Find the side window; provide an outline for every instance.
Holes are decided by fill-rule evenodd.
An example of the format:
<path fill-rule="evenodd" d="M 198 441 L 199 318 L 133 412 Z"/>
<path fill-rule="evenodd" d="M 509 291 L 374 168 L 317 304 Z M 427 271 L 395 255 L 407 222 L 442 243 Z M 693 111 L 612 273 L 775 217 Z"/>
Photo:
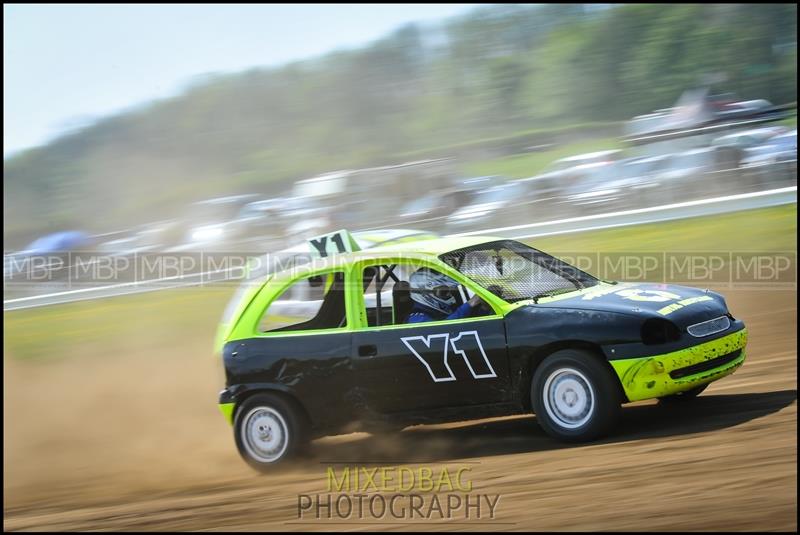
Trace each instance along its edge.
<path fill-rule="evenodd" d="M 363 270 L 365 316 L 369 327 L 377 326 L 398 325 L 422 321 L 431 321 L 444 320 L 455 313 L 455 319 L 493 314 L 490 309 L 477 308 L 466 311 L 460 307 L 474 295 L 465 286 L 458 284 L 452 279 L 434 269 L 412 264 L 370 265 Z"/>
<path fill-rule="evenodd" d="M 345 307 L 344 272 L 334 272 L 297 280 L 285 289 L 282 294 L 268 306 L 259 324 L 259 332 L 278 332 L 303 331 L 321 329 L 334 329 L 344 327 L 346 322 Z"/>

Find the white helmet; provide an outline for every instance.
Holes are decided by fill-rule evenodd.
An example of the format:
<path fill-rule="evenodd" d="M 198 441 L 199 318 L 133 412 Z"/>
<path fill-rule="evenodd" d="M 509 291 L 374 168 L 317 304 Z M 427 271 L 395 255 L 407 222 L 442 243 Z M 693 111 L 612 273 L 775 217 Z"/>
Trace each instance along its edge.
<path fill-rule="evenodd" d="M 447 315 L 455 311 L 457 303 L 456 299 L 458 283 L 449 277 L 432 271 L 427 268 L 421 268 L 410 276 L 410 291 L 411 299 L 429 309 Z"/>

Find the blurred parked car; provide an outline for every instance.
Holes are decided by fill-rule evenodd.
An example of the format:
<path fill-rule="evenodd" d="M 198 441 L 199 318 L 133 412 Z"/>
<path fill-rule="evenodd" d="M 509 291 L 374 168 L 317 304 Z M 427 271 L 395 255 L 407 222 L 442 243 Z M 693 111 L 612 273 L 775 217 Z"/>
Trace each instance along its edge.
<path fill-rule="evenodd" d="M 627 137 L 633 137 L 646 135 L 652 132 L 656 132 L 663 129 L 672 110 L 661 110 L 648 114 L 640 115 L 635 117 L 624 125 L 624 135 Z"/>
<path fill-rule="evenodd" d="M 611 163 L 618 159 L 623 151 L 617 149 L 576 155 L 555 160 L 544 169 L 542 173 L 530 178 L 522 179 L 523 182 L 529 183 L 536 188 L 538 195 L 544 199 L 554 198 L 567 187 L 575 181 L 581 173 L 581 166 L 593 164 Z"/>
<path fill-rule="evenodd" d="M 334 224 L 339 222 L 333 220 L 332 210 L 316 197 L 304 196 L 295 196 L 283 199 L 280 215 L 282 228 L 282 236 L 284 243 L 291 243 L 302 242 L 311 237 L 333 230 Z"/>
<path fill-rule="evenodd" d="M 665 201 L 658 172 L 667 161 L 667 156 L 631 158 L 609 163 L 586 164 L 575 169 L 579 178 L 568 187 L 562 201 L 576 207 L 605 211 L 656 204 Z"/>
<path fill-rule="evenodd" d="M 750 116 L 764 111 L 773 107 L 772 103 L 764 99 L 756 99 L 745 101 L 737 101 L 726 103 L 720 106 L 715 110 L 718 117 L 721 118 L 730 119 Z"/>
<path fill-rule="evenodd" d="M 58 252 L 65 252 L 84 249 L 89 247 L 92 243 L 92 237 L 86 232 L 72 230 L 74 231 L 63 231 L 50 234 L 39 238 L 30 244 L 25 250 L 31 254 L 44 254 Z"/>
<path fill-rule="evenodd" d="M 616 161 L 621 154 L 622 150 L 615 149 L 582 154 L 563 158 L 556 160 L 547 166 L 543 172 L 542 175 L 564 171 L 579 165 Z"/>
<path fill-rule="evenodd" d="M 729 170 L 719 163 L 716 149 L 712 147 L 703 147 L 684 151 L 669 155 L 661 168 L 656 174 L 656 179 L 660 181 L 662 191 L 673 198 L 680 198 L 684 200 L 691 200 L 730 192 L 729 180 L 736 178 L 736 170 Z"/>
<path fill-rule="evenodd" d="M 617 207 L 627 193 L 625 186 L 632 180 L 621 178 L 621 169 L 623 165 L 621 162 L 600 162 L 578 166 L 574 169 L 577 179 L 564 189 L 559 202 L 581 210 L 594 209 L 600 207 L 610 209 Z"/>
<path fill-rule="evenodd" d="M 30 274 L 38 276 L 54 267 L 69 266 L 68 254 L 75 252 L 83 252 L 94 246 L 94 239 L 85 231 L 71 230 L 52 233 L 36 239 L 23 250 L 4 254 L 4 265 L 3 269 L 4 279 L 11 278 L 21 274 Z"/>
<path fill-rule="evenodd" d="M 586 174 L 596 167 L 615 163 L 623 151 L 619 150 L 610 150 L 584 154 L 563 158 L 555 161 L 545 168 L 544 172 L 533 177 L 518 180 L 529 188 L 528 194 L 538 202 L 535 212 L 537 219 L 544 219 L 548 217 L 559 217 L 563 215 L 564 199 L 565 193 L 576 184 L 585 179 Z"/>
<path fill-rule="evenodd" d="M 390 215 L 395 214 L 399 206 L 417 199 L 421 191 L 432 191 L 450 187 L 452 177 L 455 173 L 452 159 L 442 159 L 408 162 L 398 165 L 350 170 L 342 170 L 319 175 L 296 182 L 291 191 L 292 197 L 313 199 L 330 210 L 332 226 L 351 229 L 378 226 L 386 223 Z"/>
<path fill-rule="evenodd" d="M 254 194 L 243 194 L 210 199 L 193 203 L 186 218 L 182 220 L 180 227 L 183 234 L 182 242 L 172 250 L 202 250 L 211 248 L 230 247 L 246 235 L 247 227 L 239 221 L 239 216 L 244 206 L 257 200 L 258 196 Z"/>
<path fill-rule="evenodd" d="M 462 207 L 447 217 L 446 224 L 452 231 L 457 232 L 480 229 L 484 229 L 490 226 L 501 226 L 530 221 L 536 216 L 535 205 L 540 203 L 540 199 L 532 195 L 529 182 L 519 180 L 484 189 L 475 193 L 473 201 L 469 204 Z"/>
<path fill-rule="evenodd" d="M 437 189 L 402 206 L 396 218 L 402 225 L 417 222 L 423 223 L 432 219 L 436 219 L 448 216 L 458 209 L 471 203 L 477 193 L 490 187 L 500 185 L 506 182 L 504 177 L 496 175 L 488 176 L 462 178 L 454 180 L 450 186 L 442 189 Z"/>
<path fill-rule="evenodd" d="M 742 171 L 747 182 L 751 185 L 757 186 L 766 183 L 796 180 L 797 176 L 797 129 L 775 136 L 768 139 L 762 144 L 747 149 L 741 163 Z"/>
<path fill-rule="evenodd" d="M 717 138 L 712 141 L 711 146 L 717 148 L 717 157 L 721 164 L 730 168 L 738 167 L 741 163 L 742 158 L 745 156 L 745 150 L 763 143 L 770 138 L 783 133 L 787 132 L 788 128 L 777 126 L 743 130 L 725 135 Z"/>
<path fill-rule="evenodd" d="M 175 242 L 174 236 L 179 232 L 176 228 L 180 225 L 177 220 L 166 220 L 140 225 L 124 233 L 119 237 L 98 244 L 98 250 L 106 254 L 118 256 L 131 254 L 165 250 L 170 244 Z"/>
<path fill-rule="evenodd" d="M 397 221 L 402 224 L 418 222 L 422 222 L 446 216 L 455 211 L 459 203 L 453 195 L 447 192 L 439 191 L 434 191 L 423 196 L 401 207 L 400 211 L 396 217 Z"/>
<path fill-rule="evenodd" d="M 715 147 L 725 147 L 730 146 L 745 149 L 763 143 L 770 138 L 788 132 L 787 128 L 779 126 L 773 126 L 771 127 L 766 127 L 743 130 L 719 137 L 713 140 L 711 145 Z"/>
<path fill-rule="evenodd" d="M 283 228 L 281 217 L 281 213 L 286 202 L 285 198 L 272 198 L 251 202 L 245 205 L 237 215 L 236 220 L 236 225 L 242 229 L 240 234 L 260 240 L 277 238 L 282 236 Z"/>

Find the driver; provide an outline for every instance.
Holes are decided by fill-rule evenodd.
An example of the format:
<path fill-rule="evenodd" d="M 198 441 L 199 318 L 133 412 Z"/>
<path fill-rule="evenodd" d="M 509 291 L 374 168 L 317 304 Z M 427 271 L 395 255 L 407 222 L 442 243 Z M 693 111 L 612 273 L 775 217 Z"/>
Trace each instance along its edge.
<path fill-rule="evenodd" d="M 475 307 L 482 303 L 482 299 L 476 294 L 468 301 L 456 308 L 456 296 L 458 289 L 458 283 L 449 277 L 432 271 L 427 268 L 421 268 L 410 276 L 410 295 L 414 303 L 412 310 L 408 318 L 408 323 L 416 323 L 441 320 L 452 320 L 468 317 Z"/>

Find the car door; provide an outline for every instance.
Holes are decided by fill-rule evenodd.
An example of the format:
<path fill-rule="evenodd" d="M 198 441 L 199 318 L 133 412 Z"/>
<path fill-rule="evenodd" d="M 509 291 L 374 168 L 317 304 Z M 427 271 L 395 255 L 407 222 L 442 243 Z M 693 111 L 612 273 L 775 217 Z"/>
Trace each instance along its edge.
<path fill-rule="evenodd" d="M 410 324 L 364 325 L 353 331 L 353 350 L 354 380 L 369 410 L 381 414 L 393 414 L 419 410 L 492 404 L 507 401 L 511 398 L 504 319 L 493 311 L 487 316 Z M 389 296 L 388 292 L 382 291 L 384 303 Z"/>

